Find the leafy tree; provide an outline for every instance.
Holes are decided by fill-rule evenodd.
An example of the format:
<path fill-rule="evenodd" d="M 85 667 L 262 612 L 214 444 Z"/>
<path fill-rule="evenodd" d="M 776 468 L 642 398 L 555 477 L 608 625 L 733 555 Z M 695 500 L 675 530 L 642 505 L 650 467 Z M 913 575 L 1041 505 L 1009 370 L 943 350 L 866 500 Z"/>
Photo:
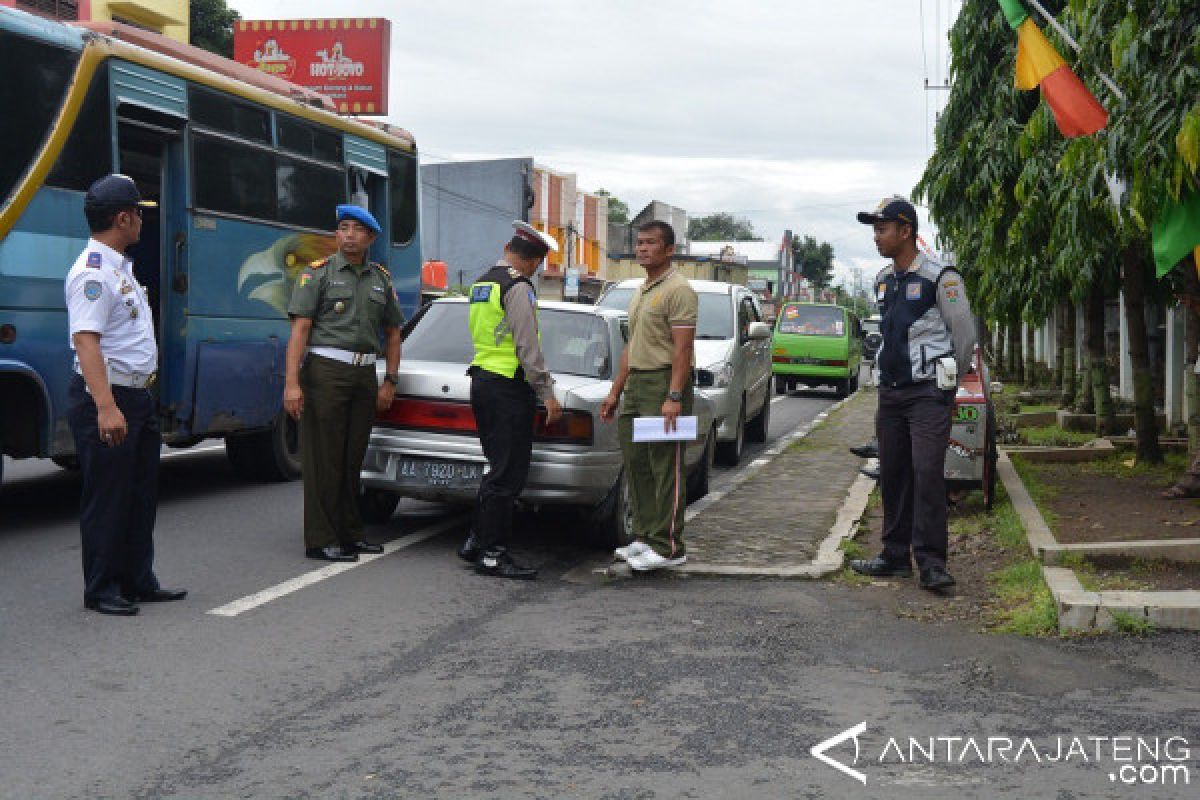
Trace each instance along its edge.
<path fill-rule="evenodd" d="M 624 225 L 629 224 L 630 220 L 629 211 L 629 206 L 625 202 L 614 196 L 606 189 L 601 188 L 597 190 L 596 195 L 608 198 L 607 205 L 608 222 L 611 224 Z"/>
<path fill-rule="evenodd" d="M 190 44 L 205 49 L 227 58 L 233 58 L 233 24 L 240 19 L 240 14 L 235 10 L 228 8 L 225 0 L 190 0 Z"/>
<path fill-rule="evenodd" d="M 705 216 L 689 219 L 688 238 L 693 241 L 762 241 L 762 238 L 755 233 L 752 222 L 748 219 L 736 217 L 728 212 L 719 212 Z"/>
<path fill-rule="evenodd" d="M 954 87 L 937 128 L 937 147 L 914 193 L 927 199 L 942 236 L 959 255 L 974 304 L 981 315 L 1014 331 L 1022 322 L 1040 326 L 1058 306 L 1073 316 L 1075 303 L 1086 307 L 1085 337 L 1090 344 L 1083 404 L 1093 403 L 1099 417 L 1113 419 L 1103 347 L 1103 306 L 1119 286 L 1124 294 L 1135 380 L 1139 460 L 1159 460 L 1144 323 L 1144 303 L 1158 291 L 1147 278 L 1152 274 L 1149 228 L 1166 203 L 1196 189 L 1200 152 L 1200 7 L 1192 0 L 1058 0 L 1044 3 L 1082 46 L 1078 56 L 1049 28 L 1045 32 L 1111 113 L 1107 128 L 1095 136 L 1065 140 L 1036 92 L 1018 92 L 1012 85 L 1016 41 L 995 0 L 966 0 L 950 35 Z M 1130 188 L 1115 207 L 1110 195 L 1108 176 L 1123 178 Z M 1109 72 L 1126 97 L 1122 102 L 1096 79 L 1101 71 Z"/>
<path fill-rule="evenodd" d="M 792 242 L 796 271 L 800 272 L 808 281 L 818 288 L 824 288 L 828 286 L 832 277 L 834 265 L 834 250 L 828 242 L 818 242 L 813 236 L 794 237 Z"/>

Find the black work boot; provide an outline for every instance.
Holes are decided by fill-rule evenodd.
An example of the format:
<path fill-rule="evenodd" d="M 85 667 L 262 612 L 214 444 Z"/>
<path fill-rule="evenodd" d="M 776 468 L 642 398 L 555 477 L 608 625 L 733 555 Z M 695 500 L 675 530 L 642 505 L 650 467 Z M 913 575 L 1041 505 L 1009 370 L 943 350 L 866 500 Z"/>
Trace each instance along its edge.
<path fill-rule="evenodd" d="M 475 562 L 475 570 L 478 574 L 521 580 L 534 580 L 537 575 L 537 569 L 520 565 L 514 562 L 506 550 L 502 549 L 489 549 L 481 554 Z"/>
<path fill-rule="evenodd" d="M 476 562 L 480 556 L 480 552 L 474 530 L 472 530 L 466 539 L 457 551 L 458 557 L 472 564 Z"/>

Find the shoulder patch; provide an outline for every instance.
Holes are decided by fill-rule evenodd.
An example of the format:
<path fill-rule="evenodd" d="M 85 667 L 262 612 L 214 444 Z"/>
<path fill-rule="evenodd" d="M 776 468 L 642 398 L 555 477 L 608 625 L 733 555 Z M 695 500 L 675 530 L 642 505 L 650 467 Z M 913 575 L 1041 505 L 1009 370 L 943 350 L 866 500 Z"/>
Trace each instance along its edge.
<path fill-rule="evenodd" d="M 86 267 L 98 269 L 101 268 L 103 262 L 101 253 L 93 251 L 88 253 L 86 260 Z"/>
<path fill-rule="evenodd" d="M 480 283 L 471 287 L 470 300 L 471 303 L 486 302 L 490 299 L 493 284 Z"/>
<path fill-rule="evenodd" d="M 83 293 L 86 299 L 93 301 L 97 300 L 101 295 L 103 290 L 103 284 L 99 281 L 89 280 L 84 283 Z"/>
<path fill-rule="evenodd" d="M 391 276 L 390 271 L 381 264 L 375 262 L 371 262 L 371 265 L 379 271 L 390 280 Z"/>

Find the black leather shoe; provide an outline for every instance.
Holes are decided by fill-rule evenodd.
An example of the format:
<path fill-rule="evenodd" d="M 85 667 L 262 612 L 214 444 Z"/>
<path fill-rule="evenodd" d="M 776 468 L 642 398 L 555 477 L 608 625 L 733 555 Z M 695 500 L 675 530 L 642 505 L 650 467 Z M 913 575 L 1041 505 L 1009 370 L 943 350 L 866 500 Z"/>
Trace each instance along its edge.
<path fill-rule="evenodd" d="M 478 561 L 481 554 L 478 546 L 476 537 L 473 530 L 457 551 L 458 557 L 468 562 L 473 564 Z"/>
<path fill-rule="evenodd" d="M 860 473 L 869 478 L 878 481 L 880 478 L 880 473 L 878 468 L 863 467 L 859 469 Z"/>
<path fill-rule="evenodd" d="M 133 603 L 140 602 L 145 603 L 178 601 L 186 597 L 188 590 L 159 588 L 148 592 L 140 592 L 123 596 L 128 602 Z"/>
<path fill-rule="evenodd" d="M 534 580 L 537 575 L 537 569 L 518 565 L 506 551 L 491 551 L 481 554 L 475 564 L 475 572 L 484 575 L 520 580 Z"/>
<path fill-rule="evenodd" d="M 114 598 L 85 599 L 85 608 L 104 614 L 124 616 L 133 616 L 139 614 L 139 608 L 123 598 L 117 597 Z"/>
<path fill-rule="evenodd" d="M 384 549 L 382 545 L 371 543 L 365 540 L 359 540 L 352 543 L 352 547 L 357 553 L 370 554 L 382 554 Z"/>
<path fill-rule="evenodd" d="M 335 562 L 356 562 L 359 555 L 355 552 L 349 552 L 337 545 L 331 545 L 320 548 L 308 548 L 305 552 L 306 557 L 314 559 Z"/>
<path fill-rule="evenodd" d="M 858 457 L 865 459 L 870 458 L 877 458 L 879 454 L 876 440 L 872 440 L 864 445 L 855 446 L 849 448 L 850 452 Z"/>
<path fill-rule="evenodd" d="M 855 559 L 850 562 L 851 569 L 860 574 L 875 577 L 911 577 L 912 573 L 911 567 L 906 564 L 894 564 L 880 557 L 869 559 Z"/>
<path fill-rule="evenodd" d="M 944 567 L 938 566 L 920 569 L 920 584 L 921 588 L 935 591 L 949 588 L 956 584 L 955 579 L 948 573 Z"/>

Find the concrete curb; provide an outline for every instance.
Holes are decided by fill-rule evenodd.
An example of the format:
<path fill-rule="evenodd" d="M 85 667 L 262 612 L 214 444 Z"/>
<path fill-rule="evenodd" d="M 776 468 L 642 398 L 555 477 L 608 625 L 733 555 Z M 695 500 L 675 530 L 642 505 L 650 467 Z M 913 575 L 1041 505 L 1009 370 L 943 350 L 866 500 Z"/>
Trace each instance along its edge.
<path fill-rule="evenodd" d="M 750 567 L 714 564 L 691 561 L 672 571 L 692 576 L 758 577 L 814 579 L 822 577 L 841 568 L 843 559 L 839 546 L 842 540 L 853 537 L 868 500 L 874 481 L 860 474 L 849 489 L 845 500 L 839 509 L 829 533 L 820 543 L 816 557 L 807 563 L 789 566 L 769 567 Z M 819 414 L 811 421 L 778 440 L 774 445 L 753 461 L 724 488 L 703 498 L 692 505 L 686 515 L 687 522 L 702 513 L 756 474 L 795 442 L 809 435 L 827 420 L 830 415 L 858 396 L 858 392 L 831 406 Z"/>
<path fill-rule="evenodd" d="M 1087 591 L 1072 569 L 1042 564 L 1042 575 L 1055 601 L 1060 632 L 1116 631 L 1120 621 L 1144 622 L 1163 629 L 1200 630 L 1200 590 L 1152 591 Z M 1063 552 L 1099 552 L 1094 545 L 1076 546 L 1059 544 L 1005 452 L 1000 452 L 997 471 L 1024 527 L 1031 550 L 1039 561 L 1056 560 Z M 1106 543 L 1109 554 L 1123 546 L 1148 544 L 1143 542 Z M 1197 540 L 1176 540 L 1158 544 L 1197 543 Z"/>

